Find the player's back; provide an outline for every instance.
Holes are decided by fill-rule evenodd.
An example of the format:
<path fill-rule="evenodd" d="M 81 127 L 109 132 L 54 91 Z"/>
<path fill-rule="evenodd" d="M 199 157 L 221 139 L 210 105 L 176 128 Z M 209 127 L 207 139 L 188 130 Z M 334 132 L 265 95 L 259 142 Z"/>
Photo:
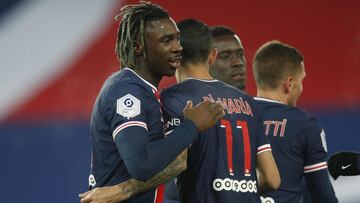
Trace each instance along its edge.
<path fill-rule="evenodd" d="M 164 115 L 169 130 L 181 123 L 182 117 L 182 111 L 185 106 L 187 101 L 190 100 L 195 104 L 205 100 L 209 100 L 221 102 L 224 107 L 226 113 L 222 120 L 215 126 L 201 134 L 196 142 L 194 142 L 188 152 L 188 162 L 187 169 L 179 176 L 178 181 L 181 202 L 185 203 L 189 202 L 206 203 L 220 202 L 224 203 L 237 202 L 260 202 L 260 198 L 257 187 L 257 177 L 255 168 L 256 160 L 256 156 L 260 151 L 267 150 L 269 146 L 263 132 L 262 122 L 254 103 L 253 99 L 244 93 L 217 80 L 202 80 L 190 78 L 163 91 L 161 95 L 163 103 Z"/>
<path fill-rule="evenodd" d="M 90 188 L 115 185 L 131 178 L 117 147 L 114 140 L 114 136 L 119 131 L 128 126 L 134 125 L 140 122 L 147 126 L 150 142 L 156 140 L 163 138 L 163 122 L 161 122 L 161 116 L 160 104 L 154 95 L 153 88 L 132 70 L 127 68 L 115 73 L 106 80 L 95 102 L 91 117 L 90 128 L 92 143 L 92 155 L 91 174 L 89 180 Z M 155 190 L 151 190 L 125 202 L 153 202 L 154 198 Z M 126 105 L 130 108 L 125 108 L 122 112 L 120 105 Z M 152 119 L 143 119 L 143 115 L 148 115 Z M 139 116 L 133 117 L 129 114 L 137 115 Z M 154 116 L 158 119 L 153 119 Z"/>
<path fill-rule="evenodd" d="M 299 109 L 294 107 L 291 107 L 273 100 L 255 97 L 256 103 L 257 103 L 262 117 L 264 121 L 264 129 L 272 148 L 272 152 L 278 168 L 281 178 L 281 184 L 278 190 L 264 195 L 266 197 L 265 202 L 299 202 L 302 188 L 301 181 L 304 173 L 310 173 L 327 168 L 326 161 L 326 152 L 323 146 L 322 137 L 322 130 L 314 117 Z"/>

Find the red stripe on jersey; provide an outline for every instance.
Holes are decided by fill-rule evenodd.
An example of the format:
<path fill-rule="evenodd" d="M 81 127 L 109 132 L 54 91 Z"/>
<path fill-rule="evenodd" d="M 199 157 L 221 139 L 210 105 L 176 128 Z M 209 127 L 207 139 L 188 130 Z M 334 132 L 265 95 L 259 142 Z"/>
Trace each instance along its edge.
<path fill-rule="evenodd" d="M 164 184 L 160 184 L 156 190 L 155 193 L 154 203 L 163 203 L 164 199 L 164 194 L 165 188 Z"/>
<path fill-rule="evenodd" d="M 130 121 L 125 123 L 124 123 L 119 126 L 114 130 L 112 135 L 114 140 L 115 140 L 116 135 L 122 130 L 128 127 L 133 126 L 137 126 L 145 128 L 147 131 L 147 124 L 143 122 L 137 121 Z"/>
<path fill-rule="evenodd" d="M 154 89 L 152 89 L 153 92 L 159 103 L 161 104 L 161 99 L 160 101 L 161 98 L 158 92 L 159 91 L 157 91 Z"/>
<path fill-rule="evenodd" d="M 251 148 L 249 134 L 247 123 L 246 121 L 237 121 L 237 127 L 240 128 L 241 126 L 242 130 L 243 139 L 244 153 L 244 172 L 245 176 L 250 176 L 251 170 Z"/>
<path fill-rule="evenodd" d="M 266 144 L 264 145 L 263 145 L 257 148 L 257 155 L 258 155 L 266 151 L 271 150 L 271 145 L 270 144 Z"/>
<path fill-rule="evenodd" d="M 321 162 L 319 163 L 307 166 L 304 167 L 304 173 L 307 173 L 320 170 L 328 168 L 327 167 L 327 163 L 325 162 Z"/>
<path fill-rule="evenodd" d="M 232 134 L 232 130 L 231 126 L 230 121 L 226 120 L 221 120 L 221 127 L 224 127 L 226 132 L 226 140 L 227 152 L 228 166 L 229 174 L 233 176 L 234 175 L 233 166 L 233 158 L 232 154 L 233 150 L 232 151 L 233 145 Z"/>

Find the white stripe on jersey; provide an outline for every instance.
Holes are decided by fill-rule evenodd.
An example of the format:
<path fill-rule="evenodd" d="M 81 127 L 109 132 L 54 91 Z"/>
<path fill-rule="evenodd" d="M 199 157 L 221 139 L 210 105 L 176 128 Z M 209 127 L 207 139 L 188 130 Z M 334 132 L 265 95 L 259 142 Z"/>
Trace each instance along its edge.
<path fill-rule="evenodd" d="M 307 166 L 304 167 L 304 173 L 308 173 L 320 170 L 325 169 L 327 168 L 327 164 L 324 160 L 324 162 L 319 162 L 321 163 L 314 164 Z"/>
<path fill-rule="evenodd" d="M 157 192 L 159 187 L 158 186 L 155 190 L 154 198 L 154 202 L 152 203 L 156 203 L 157 197 Z"/>
<path fill-rule="evenodd" d="M 271 145 L 269 144 L 264 144 L 266 145 L 259 146 L 257 149 L 257 155 L 258 155 L 266 151 L 270 151 L 269 150 L 271 151 Z"/>
<path fill-rule="evenodd" d="M 130 121 L 126 122 L 117 127 L 113 132 L 112 137 L 113 135 L 113 140 L 115 140 L 116 135 L 122 130 L 128 127 L 133 126 L 137 126 L 145 128 L 147 130 L 148 130 L 147 128 L 147 124 L 143 122 L 137 121 Z"/>
<path fill-rule="evenodd" d="M 196 80 L 204 82 L 216 82 L 220 81 L 216 79 L 208 80 L 201 79 L 197 78 L 189 77 L 184 80 L 190 80 L 188 79 L 192 80 Z"/>
<path fill-rule="evenodd" d="M 265 98 L 259 97 L 252 97 L 256 100 L 261 101 L 271 102 L 275 103 L 284 104 L 279 101 Z"/>
<path fill-rule="evenodd" d="M 166 132 L 165 132 L 164 136 L 165 134 L 165 137 L 169 134 L 173 132 L 173 130 L 171 130 Z"/>
<path fill-rule="evenodd" d="M 323 128 L 320 134 L 321 139 L 324 150 L 327 152 L 327 148 L 326 137 L 324 129 Z"/>

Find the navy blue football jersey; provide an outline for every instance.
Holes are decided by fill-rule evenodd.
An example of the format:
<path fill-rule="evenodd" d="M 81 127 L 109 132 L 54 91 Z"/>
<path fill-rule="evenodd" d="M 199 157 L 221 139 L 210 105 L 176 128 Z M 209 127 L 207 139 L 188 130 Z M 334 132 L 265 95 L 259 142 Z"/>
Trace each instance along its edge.
<path fill-rule="evenodd" d="M 192 101 L 194 105 L 207 100 L 220 102 L 224 107 L 226 115 L 216 125 L 208 130 L 201 133 L 197 141 L 192 144 L 188 151 L 187 170 L 182 173 L 178 178 L 178 183 L 180 199 L 182 203 L 212 203 L 219 202 L 223 203 L 244 202 L 260 202 L 260 196 L 258 192 L 257 174 L 255 169 L 256 165 L 256 156 L 261 153 L 271 149 L 263 130 L 262 121 L 252 98 L 241 91 L 222 82 L 217 80 L 202 80 L 190 78 L 178 84 L 166 89 L 161 93 L 161 97 L 163 105 L 164 118 L 166 123 L 166 135 L 183 122 L 183 110 L 188 100 Z"/>
<path fill-rule="evenodd" d="M 183 142 L 183 146 L 175 150 L 175 146 L 161 145 L 162 141 L 166 141 L 180 142 L 176 140 L 164 139 L 164 122 L 162 114 L 160 98 L 155 87 L 141 77 L 131 69 L 126 68 L 109 77 L 104 84 L 96 100 L 92 113 L 90 127 L 92 142 L 92 152 L 91 174 L 89 178 L 89 182 L 90 188 L 114 185 L 125 181 L 131 178 L 148 179 L 167 166 L 180 152 L 192 143 Z M 153 189 L 125 202 L 138 203 L 157 202 L 156 197 L 163 196 L 156 193 L 156 189 Z M 189 120 L 186 127 L 188 133 L 197 135 L 197 130 L 195 125 Z M 146 151 L 151 149 L 154 149 L 152 154 Z M 156 158 L 149 161 L 150 156 Z M 145 169 L 152 168 L 151 172 Z M 166 153 L 162 156 L 161 151 Z M 189 141 L 193 138 L 189 136 Z M 143 154 L 145 150 L 147 154 Z"/>
<path fill-rule="evenodd" d="M 307 113 L 297 108 L 286 105 L 273 100 L 255 97 L 256 102 L 260 111 L 264 124 L 264 129 L 272 147 L 272 152 L 278 168 L 281 178 L 281 184 L 278 190 L 265 194 L 262 198 L 263 202 L 270 203 L 274 202 L 278 203 L 289 202 L 300 202 L 302 188 L 301 181 L 305 174 L 313 174 L 327 171 L 326 157 L 327 157 L 326 149 L 325 134 L 315 118 Z M 329 177 L 326 172 L 325 179 Z"/>

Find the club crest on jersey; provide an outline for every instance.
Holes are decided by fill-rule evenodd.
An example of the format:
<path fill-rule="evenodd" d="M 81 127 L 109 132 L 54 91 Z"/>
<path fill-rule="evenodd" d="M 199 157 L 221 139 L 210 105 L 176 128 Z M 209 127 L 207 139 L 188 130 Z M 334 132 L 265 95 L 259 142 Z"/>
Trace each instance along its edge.
<path fill-rule="evenodd" d="M 141 101 L 132 95 L 130 94 L 128 94 L 122 97 L 117 100 L 117 108 L 116 110 L 118 114 L 128 119 L 136 116 L 140 114 L 141 106 Z"/>

